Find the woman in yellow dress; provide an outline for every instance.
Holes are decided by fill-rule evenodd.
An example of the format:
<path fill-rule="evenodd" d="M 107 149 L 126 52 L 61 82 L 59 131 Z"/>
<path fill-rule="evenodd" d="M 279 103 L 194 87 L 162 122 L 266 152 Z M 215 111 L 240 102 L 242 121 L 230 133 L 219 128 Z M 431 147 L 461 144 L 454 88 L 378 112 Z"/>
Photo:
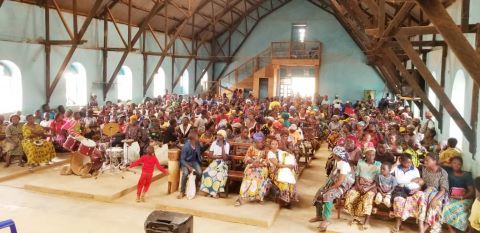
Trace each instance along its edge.
<path fill-rule="evenodd" d="M 23 139 L 22 144 L 23 149 L 27 157 L 27 163 L 30 168 L 37 166 L 41 163 L 49 163 L 52 158 L 55 157 L 55 150 L 52 142 L 45 140 L 46 136 L 43 127 L 35 123 L 35 119 L 32 114 L 26 117 L 27 122 L 22 128 Z"/>
<path fill-rule="evenodd" d="M 262 133 L 258 133 L 253 136 L 255 143 L 247 150 L 246 155 L 243 162 L 247 165 L 244 171 L 244 175 L 240 189 L 240 195 L 236 202 L 235 201 L 235 206 L 239 206 L 243 204 L 243 200 L 256 201 L 262 204 L 265 196 L 271 183 L 268 177 L 268 161 L 266 157 L 266 152 L 264 146 L 264 137 Z"/>

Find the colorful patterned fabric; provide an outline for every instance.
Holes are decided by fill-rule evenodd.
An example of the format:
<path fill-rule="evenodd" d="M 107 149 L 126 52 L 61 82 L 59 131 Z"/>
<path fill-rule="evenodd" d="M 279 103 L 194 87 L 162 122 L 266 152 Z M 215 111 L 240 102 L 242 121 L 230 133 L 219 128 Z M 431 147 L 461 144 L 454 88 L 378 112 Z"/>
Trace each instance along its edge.
<path fill-rule="evenodd" d="M 8 140 L 6 143 L 7 150 L 6 150 L 8 154 L 12 156 L 16 156 L 23 155 L 23 150 L 21 145 L 22 135 L 22 128 L 20 124 L 15 125 L 11 124 L 6 127 L 5 132 L 6 137 Z M 11 143 L 14 142 L 16 143 Z"/>
<path fill-rule="evenodd" d="M 345 208 L 347 212 L 348 213 L 352 216 L 362 217 L 366 215 L 371 215 L 372 209 L 373 200 L 375 196 L 374 192 L 370 191 L 362 195 L 359 191 L 352 189 L 347 192 L 346 197 Z"/>
<path fill-rule="evenodd" d="M 423 199 L 423 192 L 416 192 L 416 193 L 412 195 L 405 198 L 400 196 L 395 197 L 394 199 L 393 208 L 395 217 L 401 218 L 403 222 L 404 221 L 410 217 L 418 218 L 420 209 L 421 209 L 424 204 Z"/>
<path fill-rule="evenodd" d="M 221 192 L 225 192 L 225 186 L 227 181 L 228 175 L 228 166 L 224 161 L 220 159 L 215 159 L 217 160 L 212 161 L 202 174 L 200 190 L 214 196 Z"/>
<path fill-rule="evenodd" d="M 448 203 L 444 207 L 442 213 L 442 218 L 441 222 L 449 225 L 463 232 L 465 231 L 469 224 L 467 220 L 474 200 L 468 199 L 460 200 L 454 199 L 450 199 Z"/>
<path fill-rule="evenodd" d="M 279 190 L 279 194 L 278 198 L 284 202 L 289 203 L 293 201 L 298 201 L 298 197 L 296 188 L 296 184 L 292 184 L 284 182 L 278 181 L 278 170 L 273 163 L 270 163 L 270 171 L 271 169 L 270 177 L 274 184 Z M 296 164 L 288 164 L 287 157 L 292 156 L 287 152 L 282 151 L 278 150 L 276 154 L 270 150 L 268 158 L 272 157 L 276 159 L 279 165 L 292 165 L 296 166 Z M 295 159 L 289 159 L 291 160 L 295 162 Z M 295 173 L 295 169 L 293 169 L 292 172 Z"/>
<path fill-rule="evenodd" d="M 245 161 L 253 160 L 246 166 L 244 171 L 244 175 L 242 183 L 240 189 L 240 197 L 243 199 L 263 201 L 264 198 L 270 184 L 268 177 L 267 161 L 265 157 L 265 151 L 259 150 L 253 146 L 251 146 L 246 153 Z M 253 163 L 257 163 L 261 166 L 254 167 Z"/>
<path fill-rule="evenodd" d="M 436 196 L 438 192 L 437 188 L 429 187 L 423 192 L 423 203 L 420 210 L 419 216 L 419 220 L 423 221 L 427 224 L 431 226 L 431 233 L 437 233 L 441 232 L 441 226 L 440 222 L 441 218 L 443 203 L 443 197 L 436 201 L 435 207 L 432 207 L 432 202 L 435 196 Z"/>
<path fill-rule="evenodd" d="M 43 163 L 48 162 L 55 156 L 55 150 L 52 142 L 44 140 L 40 138 L 33 135 L 36 132 L 43 132 L 44 129 L 38 124 L 31 125 L 25 124 L 22 129 L 24 139 L 22 142 L 22 146 L 25 153 L 27 157 L 27 164 Z M 39 144 L 35 143 L 35 141 L 39 141 L 39 140 L 43 143 Z"/>
<path fill-rule="evenodd" d="M 355 180 L 354 181 L 353 173 L 350 172 L 344 180 L 340 187 L 333 189 L 329 188 L 334 184 L 341 174 L 340 172 L 331 172 L 329 176 L 325 185 L 318 190 L 313 200 L 312 204 L 315 205 L 318 203 L 332 202 L 336 199 L 341 197 L 346 191 L 350 189 L 353 184 Z M 337 170 L 336 166 L 333 171 Z M 338 162 L 336 165 L 337 166 Z"/>

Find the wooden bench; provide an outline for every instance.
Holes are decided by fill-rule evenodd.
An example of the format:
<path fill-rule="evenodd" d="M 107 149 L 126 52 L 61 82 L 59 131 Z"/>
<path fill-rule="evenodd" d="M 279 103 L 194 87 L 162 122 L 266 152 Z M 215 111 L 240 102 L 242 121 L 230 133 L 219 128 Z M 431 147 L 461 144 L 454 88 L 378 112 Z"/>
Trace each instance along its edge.
<path fill-rule="evenodd" d="M 229 192 L 229 187 L 232 181 L 240 181 L 240 183 L 243 179 L 245 166 L 244 165 L 244 159 L 246 150 L 253 144 L 249 143 L 239 143 L 231 142 L 230 145 L 231 156 L 230 157 L 230 161 L 226 186 L 226 195 L 228 198 Z M 241 149 L 240 153 L 239 149 Z"/>

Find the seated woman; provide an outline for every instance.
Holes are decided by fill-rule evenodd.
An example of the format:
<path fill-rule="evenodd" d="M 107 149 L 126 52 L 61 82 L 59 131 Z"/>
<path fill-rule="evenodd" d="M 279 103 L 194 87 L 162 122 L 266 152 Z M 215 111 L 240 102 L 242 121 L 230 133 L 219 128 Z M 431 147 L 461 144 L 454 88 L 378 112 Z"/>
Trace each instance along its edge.
<path fill-rule="evenodd" d="M 269 185 L 267 162 L 266 157 L 266 153 L 264 149 L 264 136 L 260 133 L 256 133 L 254 137 L 255 144 L 250 147 L 247 151 L 244 160 L 246 167 L 244 171 L 244 175 L 240 189 L 240 194 L 239 198 L 235 201 L 235 206 L 240 206 L 245 199 L 252 201 L 256 200 L 258 203 L 263 203 L 266 192 L 267 193 Z"/>
<path fill-rule="evenodd" d="M 227 181 L 228 175 L 228 167 L 226 161 L 228 160 L 230 147 L 229 143 L 226 140 L 226 132 L 223 130 L 219 130 L 217 133 L 217 138 L 211 145 L 209 150 L 210 154 L 209 157 L 214 159 L 207 168 L 203 171 L 201 183 L 200 190 L 209 194 L 211 197 L 218 198 L 220 192 L 225 192 L 225 186 Z"/>
<path fill-rule="evenodd" d="M 405 220 L 409 217 L 416 217 L 418 221 L 420 232 L 426 232 L 427 228 L 431 228 L 430 232 L 435 233 L 441 232 L 441 226 L 440 222 L 443 203 L 448 194 L 449 187 L 448 180 L 448 174 L 444 169 L 440 167 L 438 155 L 429 152 L 425 157 L 424 167 L 422 170 L 422 178 L 427 188 L 423 192 L 421 196 L 419 191 L 409 199 L 403 200 L 397 197 L 394 202 L 394 209 L 401 210 L 401 219 L 397 218 L 396 228 L 392 230 L 397 233 L 401 224 L 401 220 Z M 425 223 L 428 225 L 425 227 Z"/>
<path fill-rule="evenodd" d="M 278 201 L 281 206 L 289 208 L 293 201 L 298 202 L 298 199 L 296 187 L 296 179 L 295 175 L 297 166 L 295 157 L 289 153 L 278 149 L 279 145 L 278 140 L 272 139 L 270 143 L 270 149 L 267 156 L 269 160 L 270 164 L 270 177 L 273 182 L 274 187 L 278 188 Z"/>
<path fill-rule="evenodd" d="M 51 159 L 55 157 L 55 150 L 52 142 L 45 140 L 46 136 L 43 129 L 40 125 L 35 123 L 35 119 L 33 115 L 27 115 L 26 117 L 27 123 L 23 126 L 22 130 L 23 136 L 22 146 L 25 153 L 27 157 L 27 163 L 30 168 L 37 166 L 41 163 L 50 163 Z"/>
<path fill-rule="evenodd" d="M 64 119 L 64 114 L 58 111 L 55 115 L 54 119 L 50 124 L 50 128 L 52 133 L 54 145 L 56 149 L 61 150 L 63 149 L 63 143 L 65 142 L 66 138 L 66 132 L 62 129 L 63 125 L 67 122 Z"/>
<path fill-rule="evenodd" d="M 392 194 L 393 206 L 393 214 L 396 219 L 397 225 L 390 232 L 398 232 L 402 221 L 403 221 L 410 217 L 411 213 L 409 212 L 411 208 L 418 208 L 418 200 L 422 197 L 423 193 L 422 192 L 408 193 L 405 190 L 405 186 L 415 179 L 420 177 L 420 173 L 417 168 L 413 166 L 412 161 L 410 155 L 406 154 L 402 154 L 399 159 L 400 164 L 394 168 L 392 172 L 396 179 L 397 185 Z M 414 206 L 409 209 L 405 208 L 404 209 L 405 205 Z"/>
<path fill-rule="evenodd" d="M 370 227 L 369 222 L 370 216 L 372 212 L 373 202 L 376 192 L 376 187 L 375 178 L 380 172 L 381 163 L 375 160 L 375 148 L 367 148 L 365 151 L 365 159 L 359 160 L 355 171 L 356 179 L 355 184 L 353 188 L 347 192 L 345 206 L 347 211 L 353 218 L 352 223 L 359 223 L 363 225 L 361 229 L 366 230 Z M 363 221 L 359 218 L 366 217 Z"/>
<path fill-rule="evenodd" d="M 332 213 L 333 203 L 336 199 L 341 197 L 346 191 L 350 189 L 354 182 L 354 177 L 350 166 L 348 162 L 348 157 L 345 148 L 339 146 L 333 147 L 333 156 L 336 162 L 333 170 L 330 174 L 325 185 L 318 190 L 313 201 L 313 204 L 316 208 L 316 217 L 310 219 L 310 222 L 315 222 L 322 221 L 319 227 L 319 231 L 323 232 L 327 231 L 327 228 L 330 223 L 329 220 Z"/>
<path fill-rule="evenodd" d="M 453 157 L 450 162 L 452 168 L 447 170 L 450 189 L 449 202 L 444 207 L 442 213 L 442 223 L 447 224 L 448 228 L 451 233 L 455 233 L 455 229 L 465 232 L 468 226 L 468 218 L 472 204 L 475 198 L 475 191 L 473 185 L 472 173 L 462 171 L 463 161 L 462 157 Z"/>
<path fill-rule="evenodd" d="M 4 167 L 9 167 L 14 157 L 18 157 L 20 161 L 19 165 L 22 167 L 24 166 L 24 162 L 23 155 L 24 155 L 22 145 L 22 127 L 19 123 L 20 119 L 19 115 L 14 114 L 9 118 L 10 124 L 6 127 L 5 132 L 5 137 L 6 137 L 4 146 L 6 154 L 6 163 Z"/>

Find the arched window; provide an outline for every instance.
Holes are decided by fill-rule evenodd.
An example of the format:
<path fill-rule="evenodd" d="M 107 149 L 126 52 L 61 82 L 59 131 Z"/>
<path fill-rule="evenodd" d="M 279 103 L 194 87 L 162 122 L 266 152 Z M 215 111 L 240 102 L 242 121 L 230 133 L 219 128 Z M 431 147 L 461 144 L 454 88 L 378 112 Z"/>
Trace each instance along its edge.
<path fill-rule="evenodd" d="M 436 95 L 430 87 L 428 89 L 428 99 L 432 104 L 433 106 L 438 107 L 437 105 L 438 101 L 437 103 L 437 97 Z M 432 72 L 432 75 L 437 81 L 437 77 L 436 72 Z"/>
<path fill-rule="evenodd" d="M 189 74 L 188 70 L 185 70 L 182 76 L 181 82 L 182 92 L 183 94 L 188 95 L 189 93 Z"/>
<path fill-rule="evenodd" d="M 126 66 L 122 66 L 122 67 L 117 77 L 118 87 L 118 99 L 122 101 L 125 101 L 132 100 L 132 72 L 130 68 Z"/>
<path fill-rule="evenodd" d="M 17 111 L 22 110 L 22 103 L 23 99 L 22 90 L 22 79 L 20 69 L 13 62 L 5 60 L 0 60 L 0 113 L 13 113 Z"/>
<path fill-rule="evenodd" d="M 455 103 L 455 107 L 462 116 L 464 116 L 465 104 L 465 99 L 466 81 L 465 76 L 463 70 L 458 70 L 455 76 L 454 82 L 453 83 L 451 99 L 452 103 Z M 455 137 L 458 141 L 457 147 L 462 149 L 463 135 L 461 130 L 452 118 L 450 118 L 450 127 L 449 137 Z"/>
<path fill-rule="evenodd" d="M 205 72 L 205 73 L 201 79 L 202 91 L 207 91 L 208 89 L 208 72 Z"/>
<path fill-rule="evenodd" d="M 68 68 L 64 74 L 64 77 L 66 81 L 66 106 L 83 106 L 87 104 L 87 88 L 86 71 L 84 66 L 77 62 L 73 62 Z"/>
<path fill-rule="evenodd" d="M 154 88 L 153 93 L 154 97 L 162 96 L 165 95 L 166 91 L 165 78 L 165 73 L 163 69 L 163 68 L 160 67 L 154 77 Z"/>

